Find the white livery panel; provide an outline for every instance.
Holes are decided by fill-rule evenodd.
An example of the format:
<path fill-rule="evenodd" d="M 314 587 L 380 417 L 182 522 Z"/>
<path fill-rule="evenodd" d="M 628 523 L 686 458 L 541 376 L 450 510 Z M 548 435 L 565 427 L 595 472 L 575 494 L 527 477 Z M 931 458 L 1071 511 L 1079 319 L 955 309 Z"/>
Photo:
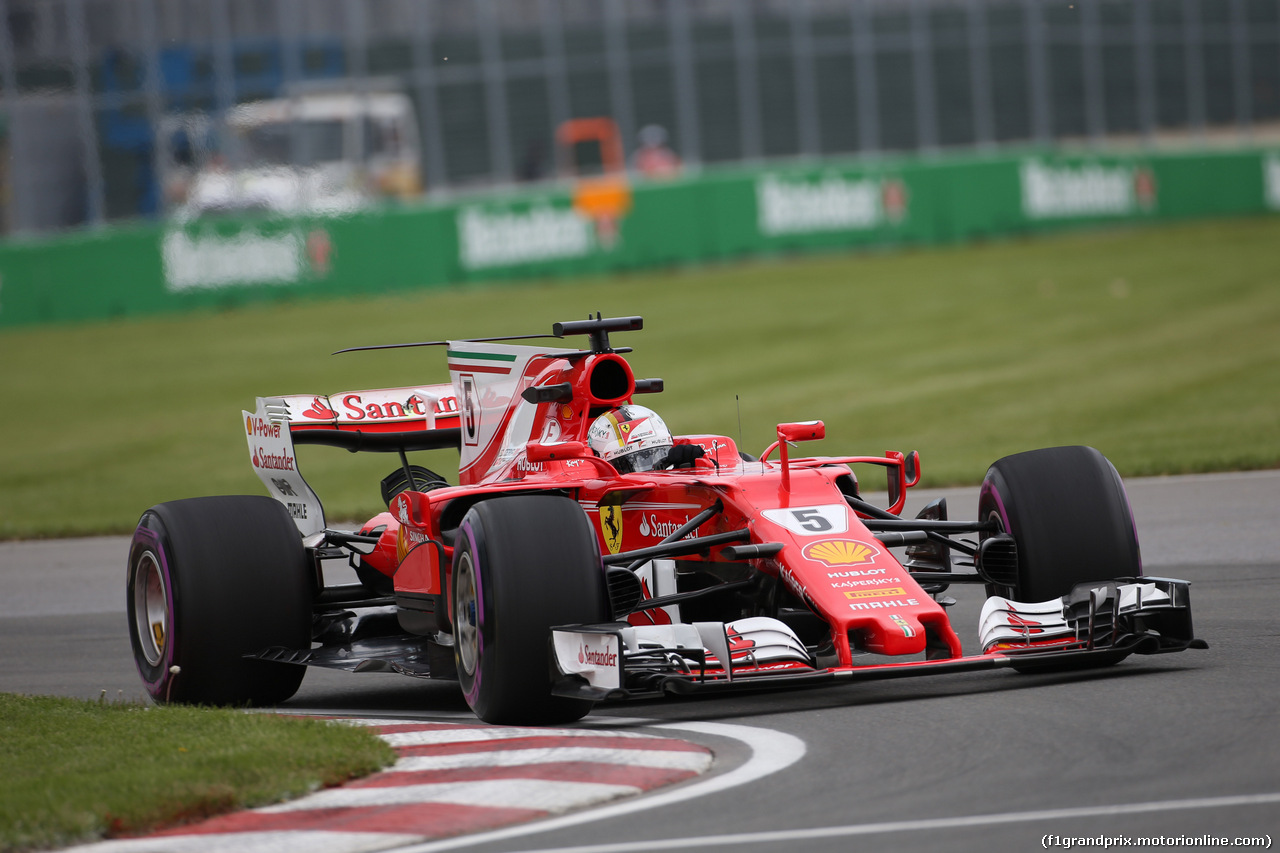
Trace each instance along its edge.
<path fill-rule="evenodd" d="M 447 426 L 454 426 L 458 417 L 458 402 L 451 383 L 421 386 L 353 391 L 324 395 L 293 395 L 265 398 L 273 406 L 281 408 L 294 429 L 307 426 L 370 427 L 386 428 L 394 424 L 434 429 L 438 420 L 447 421 Z"/>

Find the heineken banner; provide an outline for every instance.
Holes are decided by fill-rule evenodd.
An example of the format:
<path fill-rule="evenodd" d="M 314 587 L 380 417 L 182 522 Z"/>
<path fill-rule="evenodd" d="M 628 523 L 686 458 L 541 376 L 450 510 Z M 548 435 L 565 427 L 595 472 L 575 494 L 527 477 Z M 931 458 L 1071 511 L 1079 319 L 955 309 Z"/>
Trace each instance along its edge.
<path fill-rule="evenodd" d="M 1280 149 L 1185 153 L 1079 154 L 1031 149 L 1018 153 L 770 165 L 753 169 L 709 169 L 679 181 L 630 184 L 620 176 L 498 196 L 368 211 L 330 219 L 243 218 L 120 228 L 0 245 L 0 326 L 106 318 L 273 300 L 385 292 L 496 278 L 568 276 L 783 252 L 852 249 L 865 246 L 924 245 L 1062 228 L 1280 211 Z"/>

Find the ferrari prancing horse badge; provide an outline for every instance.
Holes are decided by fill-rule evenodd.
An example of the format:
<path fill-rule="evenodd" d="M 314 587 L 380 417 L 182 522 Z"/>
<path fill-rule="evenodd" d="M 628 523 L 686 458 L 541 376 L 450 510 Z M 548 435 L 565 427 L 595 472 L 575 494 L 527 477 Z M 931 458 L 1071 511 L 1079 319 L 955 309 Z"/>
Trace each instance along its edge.
<path fill-rule="evenodd" d="M 623 533 L 622 525 L 621 508 L 617 505 L 600 506 L 601 529 L 604 535 L 606 544 L 611 554 L 620 553 Z"/>

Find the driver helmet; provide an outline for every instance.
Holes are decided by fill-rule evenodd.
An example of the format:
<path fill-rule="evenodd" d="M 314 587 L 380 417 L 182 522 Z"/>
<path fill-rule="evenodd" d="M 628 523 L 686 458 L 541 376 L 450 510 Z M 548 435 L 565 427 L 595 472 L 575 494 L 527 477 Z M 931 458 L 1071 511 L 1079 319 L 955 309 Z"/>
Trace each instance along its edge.
<path fill-rule="evenodd" d="M 588 445 L 597 455 L 610 463 L 622 474 L 652 470 L 665 458 L 673 444 L 672 436 L 661 417 L 647 407 L 627 404 L 597 417 L 588 431 Z"/>

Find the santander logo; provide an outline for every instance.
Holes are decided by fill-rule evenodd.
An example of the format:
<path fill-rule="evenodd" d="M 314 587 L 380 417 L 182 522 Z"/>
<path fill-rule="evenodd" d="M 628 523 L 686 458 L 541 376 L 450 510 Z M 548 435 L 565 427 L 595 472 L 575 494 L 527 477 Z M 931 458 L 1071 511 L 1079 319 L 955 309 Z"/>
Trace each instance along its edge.
<path fill-rule="evenodd" d="M 258 469 L 290 471 L 294 470 L 294 458 L 288 454 L 278 455 L 268 454 L 264 448 L 260 447 L 253 452 L 252 462 L 253 466 Z"/>
<path fill-rule="evenodd" d="M 1032 633 L 1030 634 L 1044 633 L 1043 627 L 1039 627 L 1042 623 L 1021 617 L 1013 613 L 1010 613 L 1006 616 L 1009 626 L 1023 629 L 1023 633 Z"/>
<path fill-rule="evenodd" d="M 317 397 L 314 397 L 311 406 L 304 411 L 303 415 L 309 418 L 325 420 L 330 420 L 336 418 L 337 414 Z"/>
<path fill-rule="evenodd" d="M 668 522 L 659 521 L 657 514 L 651 514 L 647 517 L 642 513 L 638 531 L 642 536 L 651 537 L 665 538 L 674 534 L 691 519 L 686 515 L 683 522 L 672 521 Z M 689 538 L 699 538 L 696 530 L 690 533 Z"/>
<path fill-rule="evenodd" d="M 611 668 L 617 665 L 617 655 L 608 644 L 598 651 L 585 644 L 580 646 L 578 658 L 580 664 Z"/>

